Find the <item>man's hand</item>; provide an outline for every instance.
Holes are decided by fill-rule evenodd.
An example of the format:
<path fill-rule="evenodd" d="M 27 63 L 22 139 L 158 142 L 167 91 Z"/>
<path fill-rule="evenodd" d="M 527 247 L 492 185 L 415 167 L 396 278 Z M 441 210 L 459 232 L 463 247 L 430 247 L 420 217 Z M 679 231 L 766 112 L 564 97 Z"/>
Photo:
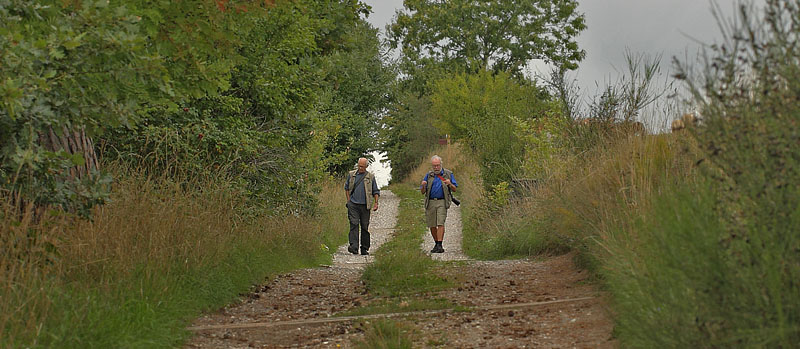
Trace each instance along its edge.
<path fill-rule="evenodd" d="M 444 178 L 443 177 L 443 182 L 445 185 L 449 187 L 451 184 L 451 183 L 450 179 Z"/>
<path fill-rule="evenodd" d="M 421 183 L 420 191 L 424 194 L 427 187 L 427 181 L 423 180 Z"/>
<path fill-rule="evenodd" d="M 373 211 L 377 211 L 378 209 L 378 203 L 379 202 L 375 201 L 373 207 Z"/>

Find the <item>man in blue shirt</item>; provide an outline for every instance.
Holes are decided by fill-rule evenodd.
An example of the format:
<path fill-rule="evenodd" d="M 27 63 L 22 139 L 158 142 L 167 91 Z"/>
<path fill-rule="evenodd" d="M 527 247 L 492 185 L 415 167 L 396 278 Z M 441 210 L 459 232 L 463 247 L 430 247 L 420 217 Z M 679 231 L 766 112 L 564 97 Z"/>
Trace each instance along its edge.
<path fill-rule="evenodd" d="M 370 234 L 368 230 L 370 215 L 370 210 L 375 211 L 378 209 L 378 200 L 380 192 L 373 174 L 367 170 L 367 159 L 362 157 L 358 160 L 357 169 L 349 172 L 347 179 L 344 186 L 347 201 L 346 206 L 348 209 L 348 217 L 350 224 L 348 251 L 353 254 L 358 254 L 359 248 L 359 240 L 358 229 L 360 224 L 361 229 L 360 240 L 360 251 L 361 255 L 369 255 L 368 251 L 370 247 Z M 375 200 L 368 200 L 372 198 Z"/>
<path fill-rule="evenodd" d="M 435 243 L 431 253 L 444 253 L 442 243 L 444 235 L 444 227 L 447 214 L 452 198 L 452 192 L 456 192 L 457 184 L 452 171 L 442 168 L 442 159 L 438 155 L 434 155 L 431 160 L 432 170 L 427 173 L 421 183 L 420 190 L 425 197 L 426 222 L 430 230 Z"/>

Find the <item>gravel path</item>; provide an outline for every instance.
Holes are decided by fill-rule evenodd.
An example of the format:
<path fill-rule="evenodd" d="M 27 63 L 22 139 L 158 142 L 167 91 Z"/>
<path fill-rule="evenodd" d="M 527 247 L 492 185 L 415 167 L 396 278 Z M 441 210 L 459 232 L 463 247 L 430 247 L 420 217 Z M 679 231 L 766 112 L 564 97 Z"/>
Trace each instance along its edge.
<path fill-rule="evenodd" d="M 448 211 L 445 227 L 445 233 L 443 243 L 445 253 L 430 253 L 430 251 L 435 244 L 428 228 L 424 233 L 424 240 L 421 246 L 422 250 L 431 256 L 431 259 L 443 261 L 468 260 L 469 258 L 463 254 L 462 247 L 462 225 L 460 207 L 452 204 Z"/>
<path fill-rule="evenodd" d="M 414 341 L 411 347 L 476 348 L 614 348 L 619 345 L 612 336 L 613 323 L 609 318 L 603 296 L 593 285 L 589 273 L 574 266 L 574 255 L 570 254 L 537 260 L 481 261 L 444 265 L 438 271 L 455 283 L 454 287 L 417 296 L 421 298 L 442 299 L 467 307 L 473 307 L 471 311 L 441 311 L 428 314 L 412 314 L 393 318 L 394 323 Z M 196 319 L 190 328 L 195 334 L 186 344 L 185 348 L 352 348 L 371 329 L 370 319 L 347 321 L 328 321 L 332 316 L 371 304 L 380 304 L 386 300 L 370 295 L 360 278 L 362 269 L 374 257 L 349 254 L 345 245 L 338 248 L 332 266 L 299 270 L 276 277 L 235 303 Z M 387 190 L 382 192 L 381 205 L 371 218 L 372 252 L 390 238 L 397 219 L 399 198 Z M 466 259 L 461 250 L 461 217 L 459 208 L 453 205 L 449 211 L 444 242 L 445 253 L 431 255 L 438 260 L 453 260 Z M 422 247 L 427 253 L 433 244 L 428 230 Z M 514 307 L 533 303 L 547 303 L 537 306 Z"/>
<path fill-rule="evenodd" d="M 399 203 L 400 199 L 393 192 L 383 189 L 379 201 L 379 209 L 371 213 L 369 230 L 371 238 L 370 254 L 376 251 L 380 246 L 391 238 L 397 219 Z M 374 260 L 373 255 L 364 256 L 351 254 L 347 250 L 348 244 L 342 244 L 337 250 L 333 257 L 333 267 L 340 268 L 361 269 Z"/>

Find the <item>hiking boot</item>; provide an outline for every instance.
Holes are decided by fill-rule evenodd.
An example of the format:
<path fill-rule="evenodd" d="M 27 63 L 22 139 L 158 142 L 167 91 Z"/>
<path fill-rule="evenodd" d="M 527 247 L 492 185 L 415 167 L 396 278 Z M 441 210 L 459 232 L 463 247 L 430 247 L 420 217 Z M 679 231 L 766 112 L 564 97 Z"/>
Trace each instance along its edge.
<path fill-rule="evenodd" d="M 436 244 L 430 252 L 431 253 L 438 253 L 438 248 L 439 246 L 437 245 Z"/>
<path fill-rule="evenodd" d="M 437 249 L 435 253 L 443 253 L 445 252 L 443 248 L 444 247 L 440 245 L 435 248 Z"/>
<path fill-rule="evenodd" d="M 350 252 L 352 254 L 358 254 L 358 252 L 357 248 L 352 247 L 348 247 L 348 252 Z"/>
<path fill-rule="evenodd" d="M 361 253 L 360 254 L 365 256 L 370 254 L 369 253 L 367 250 L 363 249 L 361 249 Z"/>

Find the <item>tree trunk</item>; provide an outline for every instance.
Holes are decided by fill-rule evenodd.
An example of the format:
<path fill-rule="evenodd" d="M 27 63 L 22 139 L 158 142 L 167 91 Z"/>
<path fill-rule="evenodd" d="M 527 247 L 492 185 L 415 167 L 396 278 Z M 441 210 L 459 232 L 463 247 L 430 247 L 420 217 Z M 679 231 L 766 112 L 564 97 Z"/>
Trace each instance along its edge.
<path fill-rule="evenodd" d="M 92 139 L 87 136 L 84 128 L 74 129 L 69 129 L 65 126 L 62 126 L 61 134 L 56 133 L 52 127 L 49 127 L 47 131 L 40 133 L 40 144 L 46 149 L 50 151 L 57 152 L 63 150 L 71 154 L 81 154 L 85 160 L 83 165 L 71 167 L 69 170 L 69 179 L 82 179 L 87 177 L 89 173 L 99 169 L 99 164 Z"/>

